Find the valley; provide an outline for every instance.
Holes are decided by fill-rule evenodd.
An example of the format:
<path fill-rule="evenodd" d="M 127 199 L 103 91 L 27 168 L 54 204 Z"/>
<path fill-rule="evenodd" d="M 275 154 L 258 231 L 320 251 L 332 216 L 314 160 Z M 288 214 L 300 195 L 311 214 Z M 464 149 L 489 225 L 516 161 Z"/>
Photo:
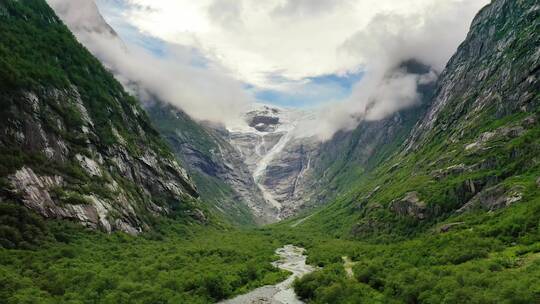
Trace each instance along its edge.
<path fill-rule="evenodd" d="M 109 25 L 98 9 L 110 4 L 88 0 L 0 0 L 0 279 L 0 302 L 8 304 L 31 303 L 298 303 L 314 304 L 335 303 L 540 303 L 540 6 L 536 0 L 491 0 L 467 22 L 468 34 L 441 68 L 432 59 L 444 47 L 447 19 L 429 28 L 439 7 L 413 13 L 426 15 L 420 26 L 403 16 L 387 13 L 373 17 L 364 30 L 353 34 L 339 50 L 356 47 L 355 39 L 366 39 L 374 44 L 360 46 L 373 56 L 357 85 L 344 83 L 348 76 L 319 74 L 288 82 L 288 71 L 271 68 L 274 87 L 290 85 L 298 96 L 305 85 L 317 97 L 327 93 L 317 85 L 331 81 L 331 90 L 348 90 L 351 98 L 320 108 L 278 106 L 259 100 L 247 102 L 238 121 L 204 118 L 230 115 L 236 102 L 221 104 L 222 99 L 242 99 L 244 95 L 264 97 L 253 83 L 232 82 L 202 46 L 168 44 L 166 37 L 151 37 L 152 31 L 132 28 L 121 22 L 145 20 L 163 12 L 153 6 L 158 2 L 134 2 L 107 12 L 118 28 Z M 317 16 L 316 24 L 332 17 L 297 4 L 291 8 L 284 2 L 265 14 L 265 22 Z M 219 14 L 227 7 L 212 7 L 200 15 L 184 3 L 198 19 L 211 17 L 214 23 L 196 23 L 208 33 L 223 24 L 240 32 L 249 25 Z M 342 126 L 324 139 L 304 128 L 333 123 Z M 379 34 L 386 39 L 387 53 L 374 48 Z M 152 46 L 153 57 L 139 57 L 139 46 Z M 162 61 L 172 53 L 178 66 L 170 67 Z M 467 8 L 465 2 L 446 3 L 461 12 Z M 144 9 L 144 15 L 129 15 L 123 9 Z M 242 53 L 242 62 L 247 67 L 253 58 Z M 139 37 L 135 47 L 122 41 Z M 220 44 L 215 40 L 211 50 L 218 53 Z M 242 17 L 253 3 L 246 1 Z M 398 32 L 402 28 L 408 28 L 414 35 Z M 425 36 L 437 44 L 423 44 Z M 341 11 L 343 20 L 353 10 Z M 216 98 L 208 107 L 206 97 Z M 200 96 L 191 89 L 203 88 Z"/>
<path fill-rule="evenodd" d="M 265 286 L 257 289 L 247 294 L 239 296 L 233 299 L 222 302 L 224 304 L 236 304 L 265 303 L 284 304 L 282 303 L 300 304 L 304 303 L 298 299 L 295 293 L 292 285 L 295 279 L 299 278 L 306 274 L 313 272 L 314 268 L 306 264 L 306 258 L 303 254 L 304 249 L 296 247 L 292 245 L 285 245 L 285 246 L 276 250 L 276 253 L 280 256 L 280 260 L 272 264 L 279 268 L 292 273 L 288 279 L 273 286 Z"/>

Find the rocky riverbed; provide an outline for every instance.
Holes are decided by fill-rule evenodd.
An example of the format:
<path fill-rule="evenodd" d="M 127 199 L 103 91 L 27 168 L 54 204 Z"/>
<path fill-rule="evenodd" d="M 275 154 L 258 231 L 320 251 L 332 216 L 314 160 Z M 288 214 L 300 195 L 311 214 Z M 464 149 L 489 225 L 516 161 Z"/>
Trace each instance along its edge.
<path fill-rule="evenodd" d="M 305 303 L 298 299 L 293 289 L 292 284 L 295 278 L 300 277 L 315 270 L 315 268 L 306 264 L 306 256 L 303 254 L 305 249 L 291 245 L 287 245 L 276 250 L 276 252 L 281 258 L 280 260 L 273 263 L 276 267 L 292 272 L 292 275 L 286 280 L 276 285 L 264 286 L 252 291 L 252 292 L 242 295 L 230 300 L 219 302 L 222 304 L 299 304 Z"/>

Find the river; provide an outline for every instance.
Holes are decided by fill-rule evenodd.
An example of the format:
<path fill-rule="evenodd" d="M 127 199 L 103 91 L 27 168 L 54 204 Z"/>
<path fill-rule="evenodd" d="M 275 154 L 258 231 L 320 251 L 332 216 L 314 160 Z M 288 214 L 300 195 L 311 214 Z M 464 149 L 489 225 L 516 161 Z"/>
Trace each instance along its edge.
<path fill-rule="evenodd" d="M 292 284 L 295 278 L 300 277 L 315 270 L 312 266 L 306 264 L 306 256 L 303 254 L 305 249 L 291 245 L 287 245 L 276 250 L 281 259 L 273 263 L 273 265 L 282 269 L 292 272 L 292 275 L 286 280 L 275 285 L 265 286 L 261 287 L 250 292 L 232 299 L 220 302 L 222 304 L 300 304 L 305 303 L 298 299 L 293 289 Z"/>

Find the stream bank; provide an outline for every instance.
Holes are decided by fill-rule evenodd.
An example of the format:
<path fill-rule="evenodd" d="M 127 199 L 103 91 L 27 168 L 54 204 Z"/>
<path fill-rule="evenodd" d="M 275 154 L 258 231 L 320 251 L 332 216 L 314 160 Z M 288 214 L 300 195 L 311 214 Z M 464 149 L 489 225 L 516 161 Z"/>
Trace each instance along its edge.
<path fill-rule="evenodd" d="M 232 299 L 220 302 L 220 304 L 301 304 L 305 303 L 298 299 L 293 289 L 292 284 L 297 277 L 301 277 L 306 274 L 313 272 L 315 268 L 306 264 L 306 257 L 304 254 L 305 249 L 291 245 L 287 245 L 276 250 L 276 252 L 281 258 L 280 260 L 273 263 L 274 266 L 284 270 L 290 271 L 292 274 L 288 279 L 275 285 L 264 286 L 254 290 L 246 294 L 238 296 Z"/>

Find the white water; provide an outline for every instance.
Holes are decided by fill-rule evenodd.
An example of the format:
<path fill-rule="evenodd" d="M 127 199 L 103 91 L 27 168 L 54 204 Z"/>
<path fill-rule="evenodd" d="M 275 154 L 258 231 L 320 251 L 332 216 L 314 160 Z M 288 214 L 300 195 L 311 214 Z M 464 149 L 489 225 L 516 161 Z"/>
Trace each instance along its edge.
<path fill-rule="evenodd" d="M 292 272 L 292 275 L 286 280 L 278 284 L 259 288 L 249 293 L 242 295 L 230 300 L 219 302 L 222 304 L 260 304 L 264 303 L 269 304 L 301 304 L 305 303 L 298 299 L 292 286 L 291 286 L 295 278 L 300 277 L 315 270 L 313 267 L 306 264 L 306 256 L 303 255 L 304 249 L 291 245 L 287 245 L 276 250 L 276 253 L 281 257 L 280 261 L 274 262 L 273 265 L 282 269 Z"/>
<path fill-rule="evenodd" d="M 272 194 L 269 192 L 261 181 L 261 179 L 269 165 L 283 150 L 292 137 L 292 131 L 287 131 L 279 140 L 261 159 L 257 164 L 253 172 L 253 177 L 255 182 L 258 186 L 262 193 L 265 200 L 275 207 L 280 212 L 282 208 L 282 204 L 274 198 Z"/>
<path fill-rule="evenodd" d="M 287 131 L 274 146 L 264 156 L 257 164 L 257 165 L 253 172 L 254 181 L 258 181 L 266 170 L 268 166 L 283 150 L 292 137 L 292 131 Z"/>
<path fill-rule="evenodd" d="M 253 134 L 257 136 L 257 141 L 253 147 L 253 153 L 243 153 L 241 146 L 237 147 L 241 152 L 242 155 L 249 155 L 253 179 L 263 195 L 264 200 L 277 211 L 276 216 L 279 221 L 282 208 L 282 203 L 275 198 L 273 192 L 265 187 L 263 180 L 269 165 L 279 157 L 287 146 L 296 135 L 296 127 L 303 121 L 313 119 L 313 113 L 308 111 L 293 109 L 286 109 L 273 106 L 269 107 L 279 110 L 279 114 L 270 114 L 271 116 L 275 115 L 279 117 L 279 126 L 275 131 L 269 132 L 261 132 L 251 127 L 246 123 L 242 123 L 228 127 L 229 131 L 233 133 L 240 133 Z M 265 136 L 271 134 L 275 136 L 282 134 L 278 141 L 272 147 L 267 147 L 272 144 L 266 141 Z M 250 111 L 259 111 L 261 112 L 268 111 L 268 106 L 261 104 L 254 104 Z M 301 174 L 300 179 L 310 166 L 310 160 L 308 160 L 307 168 Z M 296 178 L 295 187 L 298 180 Z"/>

